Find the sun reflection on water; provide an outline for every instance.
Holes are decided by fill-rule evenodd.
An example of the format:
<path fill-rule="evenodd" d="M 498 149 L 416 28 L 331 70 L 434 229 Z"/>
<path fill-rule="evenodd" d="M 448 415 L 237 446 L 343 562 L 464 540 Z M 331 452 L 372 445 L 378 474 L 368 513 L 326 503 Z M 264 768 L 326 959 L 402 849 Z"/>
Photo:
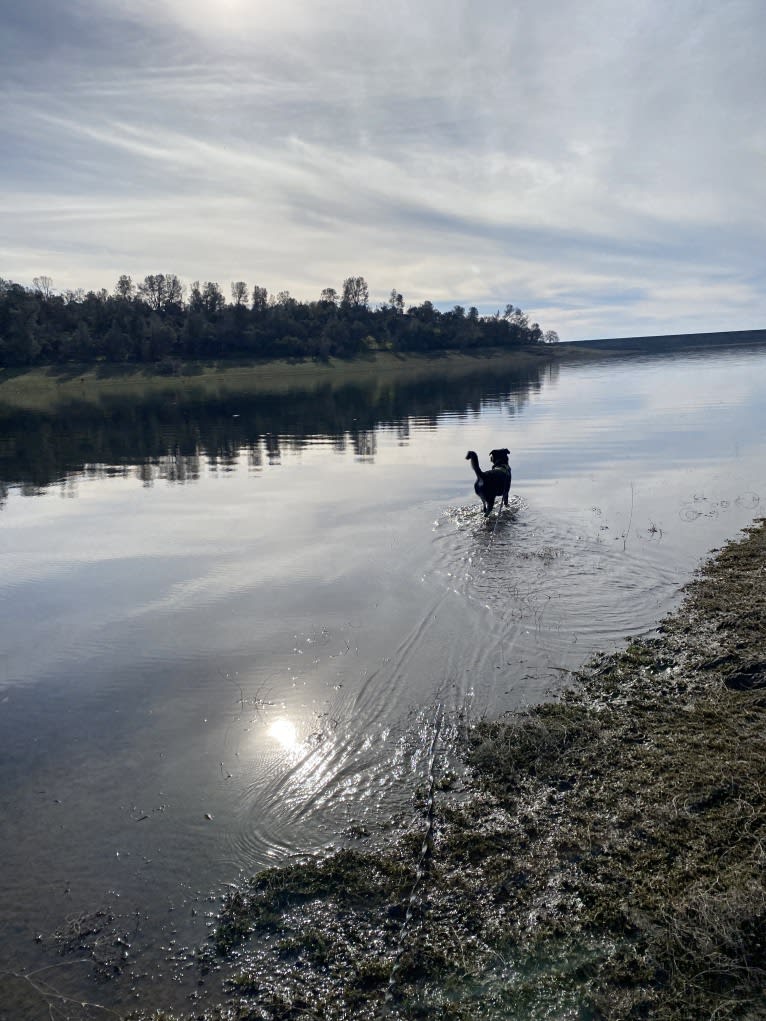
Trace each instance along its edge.
<path fill-rule="evenodd" d="M 268 728 L 268 734 L 280 744 L 286 751 L 295 751 L 299 743 L 297 730 L 295 724 L 286 718 L 282 717 L 273 721 Z"/>

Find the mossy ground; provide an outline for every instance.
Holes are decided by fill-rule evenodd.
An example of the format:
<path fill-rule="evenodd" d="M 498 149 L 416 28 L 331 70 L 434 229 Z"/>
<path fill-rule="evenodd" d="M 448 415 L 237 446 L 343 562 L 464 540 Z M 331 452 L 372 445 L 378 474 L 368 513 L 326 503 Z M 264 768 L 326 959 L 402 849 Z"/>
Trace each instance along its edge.
<path fill-rule="evenodd" d="M 383 851 L 342 851 L 325 859 L 268 871 L 226 899 L 201 966 L 209 975 L 225 964 L 224 999 L 215 1007 L 189 1015 L 206 1021 L 315 1018 L 577 1019 L 763 1019 L 766 1011 L 766 523 L 762 520 L 744 539 L 723 549 L 691 585 L 682 608 L 662 624 L 657 637 L 632 642 L 620 653 L 593 661 L 558 702 L 473 727 L 464 735 L 470 782 L 459 798 L 436 778 L 423 806 L 422 827 Z"/>

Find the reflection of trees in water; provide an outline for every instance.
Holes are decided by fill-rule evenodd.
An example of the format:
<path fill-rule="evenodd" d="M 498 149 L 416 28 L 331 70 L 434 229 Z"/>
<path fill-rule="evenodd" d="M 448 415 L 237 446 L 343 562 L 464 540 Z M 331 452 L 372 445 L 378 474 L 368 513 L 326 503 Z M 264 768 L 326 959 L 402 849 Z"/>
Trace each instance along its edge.
<path fill-rule="evenodd" d="M 409 442 L 412 424 L 435 428 L 442 416 L 473 417 L 486 406 L 499 407 L 514 416 L 549 375 L 549 366 L 531 366 L 511 376 L 491 366 L 457 377 L 435 376 L 426 380 L 376 380 L 338 385 L 327 383 L 310 390 L 296 390 L 286 393 L 226 394 L 210 398 L 194 393 L 169 392 L 138 401 L 133 398 L 113 398 L 97 406 L 78 401 L 51 413 L 0 408 L 0 506 L 7 496 L 7 486 L 18 486 L 24 494 L 38 493 L 45 487 L 72 477 L 137 477 L 147 486 L 158 480 L 183 483 L 199 479 L 204 466 L 217 471 L 232 471 L 244 462 L 252 472 L 281 462 L 285 453 L 299 451 L 320 438 L 341 454 L 350 449 L 358 459 L 375 460 L 378 428 L 392 428 L 400 445 Z"/>
<path fill-rule="evenodd" d="M 267 458 L 269 464 L 280 464 L 281 456 L 279 435 L 269 433 L 264 438 L 264 442 Z"/>
<path fill-rule="evenodd" d="M 365 460 L 372 461 L 377 450 L 377 439 L 375 431 L 371 430 L 367 431 L 356 432 L 351 436 L 353 450 L 356 458 Z"/>
<path fill-rule="evenodd" d="M 184 455 L 177 452 L 173 452 L 162 456 L 154 460 L 142 462 L 137 468 L 139 476 L 145 485 L 151 485 L 157 480 L 182 483 L 198 479 L 201 473 L 200 468 L 201 460 L 198 454 L 190 455 Z"/>

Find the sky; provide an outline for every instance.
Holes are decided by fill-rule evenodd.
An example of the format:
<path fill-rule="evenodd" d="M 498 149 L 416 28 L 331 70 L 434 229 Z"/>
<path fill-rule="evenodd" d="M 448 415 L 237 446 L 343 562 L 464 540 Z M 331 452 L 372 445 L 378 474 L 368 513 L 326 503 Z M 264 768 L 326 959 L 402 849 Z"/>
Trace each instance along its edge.
<path fill-rule="evenodd" d="M 228 295 L 235 279 L 311 301 L 349 276 L 364 275 L 374 304 L 398 290 L 408 306 L 428 299 L 444 310 L 458 304 L 491 313 L 511 303 L 565 340 L 766 327 L 766 4 L 759 0 L 392 0 L 380 5 L 340 0 L 0 0 L 0 276 L 27 286 L 44 274 L 56 290 L 113 288 L 121 274 L 176 273 L 184 282 L 216 280 Z"/>

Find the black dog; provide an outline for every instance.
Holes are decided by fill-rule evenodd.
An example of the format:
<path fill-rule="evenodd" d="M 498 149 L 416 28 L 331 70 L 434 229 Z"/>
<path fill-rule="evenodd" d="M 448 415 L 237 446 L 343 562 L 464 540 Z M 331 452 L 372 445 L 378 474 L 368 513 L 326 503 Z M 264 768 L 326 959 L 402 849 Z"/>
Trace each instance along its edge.
<path fill-rule="evenodd" d="M 491 450 L 490 456 L 493 468 L 484 472 L 480 468 L 477 455 L 474 451 L 468 451 L 465 458 L 470 460 L 477 478 L 474 488 L 476 493 L 482 501 L 484 515 L 488 516 L 494 505 L 495 499 L 499 497 L 504 505 L 508 508 L 508 496 L 512 479 L 512 474 L 508 459 L 510 451 L 506 448 Z"/>

